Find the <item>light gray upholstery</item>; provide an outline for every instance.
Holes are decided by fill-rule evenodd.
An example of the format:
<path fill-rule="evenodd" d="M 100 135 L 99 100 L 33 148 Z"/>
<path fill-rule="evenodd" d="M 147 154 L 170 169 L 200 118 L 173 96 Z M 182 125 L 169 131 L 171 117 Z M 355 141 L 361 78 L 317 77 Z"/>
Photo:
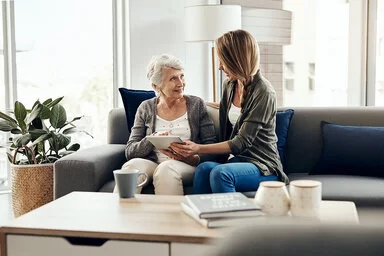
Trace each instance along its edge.
<path fill-rule="evenodd" d="M 126 144 L 129 138 L 128 126 L 127 124 L 125 112 L 124 108 L 115 108 L 117 109 L 112 109 L 109 113 L 108 119 L 107 134 L 107 143 L 110 144 Z"/>
<path fill-rule="evenodd" d="M 323 199 L 330 200 L 350 200 L 355 202 L 357 206 L 376 207 L 384 207 L 384 179 L 367 177 L 338 175 L 307 175 L 315 164 L 321 153 L 322 141 L 320 126 L 322 120 L 336 124 L 349 125 L 384 126 L 384 108 L 380 107 L 295 107 L 288 135 L 286 153 L 286 162 L 285 171 L 291 179 L 315 179 L 323 182 Z M 129 136 L 124 108 L 110 110 L 108 122 L 108 145 L 80 151 L 61 159 L 55 163 L 54 186 L 55 199 L 75 190 L 88 191 L 112 191 L 114 184 L 112 171 L 121 167 L 125 161 L 124 148 Z M 208 112 L 214 121 L 216 130 L 218 133 L 218 110 L 208 106 Z M 144 189 L 142 193 L 153 193 L 153 187 L 149 186 Z M 184 191 L 186 194 L 191 192 L 191 187 L 185 187 Z M 244 193 L 251 197 L 255 195 L 255 191 Z"/>
<path fill-rule="evenodd" d="M 266 223 L 260 222 L 255 222 L 239 228 L 232 232 L 224 239 L 209 253 L 204 255 L 213 256 L 253 256 L 257 255 L 274 256 L 282 255 L 287 256 L 316 256 L 325 255 L 329 256 L 338 255 L 342 256 L 359 255 L 369 256 L 378 255 L 383 255 L 384 229 L 383 225 L 344 225 L 336 223 L 331 224 L 307 222 L 295 221 L 279 221 Z"/>
<path fill-rule="evenodd" d="M 121 168 L 122 164 L 126 161 L 124 151 L 126 145 L 116 144 L 108 144 L 87 149 L 81 150 L 75 153 L 66 156 L 55 162 L 54 167 L 54 198 L 56 199 L 73 191 L 98 191 L 107 182 L 113 179 L 113 170 Z"/>

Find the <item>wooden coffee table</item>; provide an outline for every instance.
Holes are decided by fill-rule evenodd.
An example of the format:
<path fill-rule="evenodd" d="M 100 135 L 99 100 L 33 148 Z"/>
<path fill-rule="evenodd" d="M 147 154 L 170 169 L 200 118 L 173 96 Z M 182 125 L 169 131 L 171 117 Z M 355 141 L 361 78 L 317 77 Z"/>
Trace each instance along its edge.
<path fill-rule="evenodd" d="M 183 196 L 170 196 L 138 195 L 134 198 L 121 200 L 118 195 L 112 193 L 74 192 L 47 204 L 20 217 L 2 227 L 0 237 L 2 241 L 2 254 L 7 256 L 22 255 L 120 255 L 124 252 L 141 255 L 161 256 L 178 255 L 195 255 L 207 250 L 223 237 L 227 236 L 232 228 L 208 229 L 203 227 L 181 211 L 180 203 L 184 200 Z M 359 223 L 355 203 L 346 201 L 323 201 L 322 206 L 320 220 L 326 222 L 341 222 L 355 224 Z"/>

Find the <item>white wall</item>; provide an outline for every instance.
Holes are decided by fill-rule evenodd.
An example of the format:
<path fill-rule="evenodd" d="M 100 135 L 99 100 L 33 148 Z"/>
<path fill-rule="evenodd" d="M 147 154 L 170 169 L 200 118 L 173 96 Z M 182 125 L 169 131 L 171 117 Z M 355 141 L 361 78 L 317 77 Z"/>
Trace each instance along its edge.
<path fill-rule="evenodd" d="M 212 80 L 210 43 L 188 43 L 184 42 L 184 6 L 196 4 L 214 4 L 218 0 L 163 0 L 159 1 L 155 0 L 129 0 L 130 51 L 130 84 L 126 87 L 136 89 L 151 89 L 148 81 L 146 78 L 146 66 L 152 56 L 163 53 L 170 53 L 181 59 L 185 63 L 186 85 L 185 93 L 199 96 L 208 101 L 212 101 L 213 97 L 212 92 Z M 261 58 L 261 70 L 270 81 L 277 91 L 278 97 L 278 106 L 282 105 L 283 99 L 283 92 L 282 88 L 283 80 L 282 46 L 277 46 L 264 44 L 260 44 Z M 265 8 L 271 8 L 282 9 L 282 0 L 223 0 L 222 4 L 240 4 L 243 6 Z"/>
<path fill-rule="evenodd" d="M 209 99 L 209 75 L 210 67 L 208 61 L 209 54 L 207 44 L 201 43 L 184 43 L 184 1 L 180 0 L 129 0 L 129 6 L 130 48 L 130 84 L 126 87 L 136 89 L 152 89 L 146 77 L 146 67 L 152 56 L 164 53 L 168 53 L 177 57 L 185 63 L 186 85 L 185 93 L 199 96 L 205 99 Z"/>
<path fill-rule="evenodd" d="M 150 85 L 146 77 L 146 66 L 153 55 L 158 55 L 164 53 L 172 54 L 185 62 L 185 44 L 183 40 L 183 27 L 184 29 L 183 16 L 184 2 L 179 0 L 163 0 L 159 1 L 149 0 L 129 0 L 130 51 L 130 64 L 131 70 L 130 80 L 131 84 L 127 86 L 136 89 L 151 89 Z"/>

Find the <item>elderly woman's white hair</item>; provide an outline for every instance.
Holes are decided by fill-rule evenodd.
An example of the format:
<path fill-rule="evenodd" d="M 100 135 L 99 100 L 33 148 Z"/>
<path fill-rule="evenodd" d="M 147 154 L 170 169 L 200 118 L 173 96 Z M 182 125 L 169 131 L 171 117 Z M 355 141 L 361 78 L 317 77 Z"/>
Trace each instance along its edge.
<path fill-rule="evenodd" d="M 167 54 L 161 54 L 163 55 L 153 56 L 147 67 L 147 78 L 150 80 L 151 84 L 160 85 L 162 82 L 163 69 L 166 68 L 171 68 L 179 70 L 183 70 L 184 68 L 183 63 L 177 58 L 171 55 Z"/>

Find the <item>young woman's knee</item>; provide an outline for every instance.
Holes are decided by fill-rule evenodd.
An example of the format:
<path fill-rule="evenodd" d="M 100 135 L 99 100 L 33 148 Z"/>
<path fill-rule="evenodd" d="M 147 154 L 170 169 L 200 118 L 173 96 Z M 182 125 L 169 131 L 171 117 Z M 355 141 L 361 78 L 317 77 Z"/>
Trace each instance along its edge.
<path fill-rule="evenodd" d="M 233 179 L 233 175 L 232 175 L 230 170 L 224 165 L 220 165 L 212 169 L 211 173 L 210 174 L 210 180 L 213 181 L 228 181 Z"/>
<path fill-rule="evenodd" d="M 209 175 L 211 171 L 217 164 L 214 162 L 205 162 L 198 165 L 195 170 L 195 177 L 198 176 L 209 176 Z"/>

